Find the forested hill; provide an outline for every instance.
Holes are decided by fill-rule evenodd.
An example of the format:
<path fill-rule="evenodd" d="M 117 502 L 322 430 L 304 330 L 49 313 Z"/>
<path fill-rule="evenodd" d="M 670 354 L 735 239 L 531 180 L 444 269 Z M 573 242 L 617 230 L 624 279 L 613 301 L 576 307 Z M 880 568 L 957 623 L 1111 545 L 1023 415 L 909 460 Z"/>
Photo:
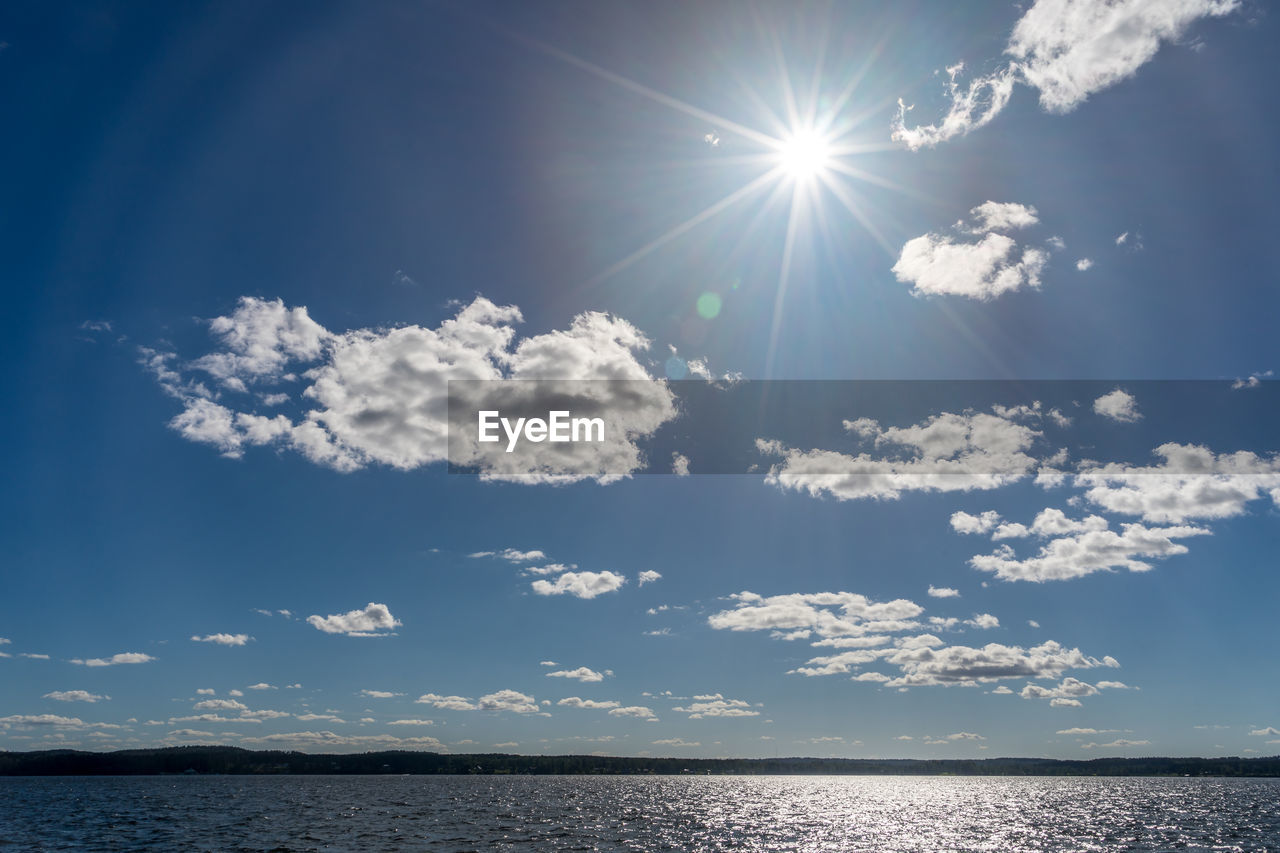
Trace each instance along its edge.
<path fill-rule="evenodd" d="M 586 755 L 532 756 L 505 754 L 442 754 L 426 752 L 392 751 L 340 755 L 277 751 L 255 751 L 223 746 L 192 746 L 99 753 L 71 750 L 0 752 L 0 775 L 279 774 L 621 774 L 804 775 L 1127 776 L 1280 776 L 1280 756 L 1261 758 L 1100 758 L 1086 761 L 1025 758 L 959 759 L 951 760 L 792 758 L 736 759 L 700 759 L 590 756 Z"/>

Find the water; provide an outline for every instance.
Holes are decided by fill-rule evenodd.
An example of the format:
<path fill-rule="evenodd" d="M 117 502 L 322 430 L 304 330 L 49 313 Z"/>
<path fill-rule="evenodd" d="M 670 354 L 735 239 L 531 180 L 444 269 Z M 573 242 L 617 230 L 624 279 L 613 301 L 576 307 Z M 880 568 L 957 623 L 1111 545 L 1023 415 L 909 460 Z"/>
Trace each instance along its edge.
<path fill-rule="evenodd" d="M 466 850 L 893 851 L 1018 851 L 1171 850 L 1280 851 L 1280 779 L 802 777 L 209 776 L 205 777 L 0 778 L 0 850 L 256 850 L 299 851 Z"/>

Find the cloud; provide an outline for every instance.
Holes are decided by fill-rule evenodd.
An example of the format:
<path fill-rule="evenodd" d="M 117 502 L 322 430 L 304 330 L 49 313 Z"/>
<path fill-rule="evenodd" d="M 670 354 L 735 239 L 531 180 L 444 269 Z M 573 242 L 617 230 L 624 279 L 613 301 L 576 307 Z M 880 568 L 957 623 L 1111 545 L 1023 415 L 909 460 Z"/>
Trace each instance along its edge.
<path fill-rule="evenodd" d="M 994 511 L 986 511 L 977 516 L 961 511 L 956 511 L 950 518 L 950 525 L 957 532 L 964 534 L 980 534 L 989 532 L 999 520 L 999 514 Z"/>
<path fill-rule="evenodd" d="M 690 468 L 689 470 L 690 461 L 688 457 L 677 452 L 672 452 L 672 473 L 677 476 L 682 477 L 686 477 L 690 475 Z"/>
<path fill-rule="evenodd" d="M 1082 744 L 1081 748 L 1085 749 L 1102 748 L 1122 748 L 1127 747 L 1149 745 L 1151 741 L 1147 740 L 1118 739 L 1108 743 L 1103 744 L 1093 743 Z"/>
<path fill-rule="evenodd" d="M 191 641 L 198 642 L 211 643 L 228 646 L 242 646 L 253 639 L 253 638 L 245 634 L 236 634 L 218 633 L 206 635 L 202 637 L 195 635 L 191 636 Z"/>
<path fill-rule="evenodd" d="M 694 696 L 695 701 L 684 707 L 673 707 L 673 711 L 687 713 L 690 719 L 696 719 L 726 717 L 750 717 L 759 716 L 760 712 L 751 709 L 751 705 L 743 700 L 731 699 L 727 700 L 720 694 Z"/>
<path fill-rule="evenodd" d="M 1118 387 L 1112 391 L 1096 399 L 1093 404 L 1094 412 L 1115 421 L 1122 423 L 1133 423 L 1141 419 L 1134 396 Z"/>
<path fill-rule="evenodd" d="M 481 551 L 467 555 L 471 558 L 496 557 L 513 563 L 528 562 L 546 559 L 545 553 L 540 550 L 531 550 L 523 551 L 511 548 L 507 548 L 500 551 Z"/>
<path fill-rule="evenodd" d="M 83 690 L 72 690 L 70 691 L 54 691 L 44 694 L 41 698 L 51 699 L 64 702 L 83 702 L 94 703 L 104 700 L 109 700 L 110 696 L 96 694 Z"/>
<path fill-rule="evenodd" d="M 659 572 L 651 570 L 646 570 L 639 573 L 637 577 L 638 585 L 642 586 L 648 583 L 659 580 L 663 577 Z"/>
<path fill-rule="evenodd" d="M 612 709 L 620 707 L 620 703 L 612 700 L 603 701 L 591 700 L 586 700 L 576 697 L 567 697 L 558 701 L 556 705 L 581 709 Z"/>
<path fill-rule="evenodd" d="M 697 747 L 701 745 L 698 741 L 689 742 L 677 737 L 678 738 L 669 738 L 656 740 L 651 743 L 654 745 L 661 745 L 677 747 Z"/>
<path fill-rule="evenodd" d="M 998 618 L 991 614 L 987 613 L 976 614 L 970 619 L 965 620 L 964 624 L 970 627 L 980 629 L 987 630 L 999 627 L 999 622 Z"/>
<path fill-rule="evenodd" d="M 17 728 L 41 728 L 46 727 L 58 729 L 122 729 L 126 727 L 116 724 L 93 722 L 87 722 L 79 718 L 48 714 L 37 715 L 13 715 L 0 718 L 0 729 Z"/>
<path fill-rule="evenodd" d="M 1273 370 L 1251 373 L 1246 379 L 1237 379 L 1232 382 L 1231 386 L 1232 390 L 1250 389 L 1259 387 L 1263 380 L 1273 376 Z"/>
<path fill-rule="evenodd" d="M 1136 466 L 1120 463 L 1088 466 L 1075 474 L 1075 484 L 1086 489 L 1085 496 L 1092 503 L 1112 512 L 1140 516 L 1144 521 L 1177 524 L 1188 520 L 1226 518 L 1243 514 L 1248 503 L 1269 496 L 1276 505 L 1280 505 L 1280 456 L 1261 457 L 1246 451 L 1218 454 L 1202 446 L 1167 443 L 1156 448 L 1153 454 L 1165 460 L 1160 465 Z"/>
<path fill-rule="evenodd" d="M 531 586 L 535 593 L 546 596 L 567 594 L 583 599 L 592 599 L 600 595 L 617 590 L 625 584 L 625 577 L 610 571 L 595 572 L 584 571 L 580 572 L 567 572 L 556 578 L 554 582 L 543 580 L 532 581 Z"/>
<path fill-rule="evenodd" d="M 369 602 L 364 609 L 322 617 L 318 615 L 310 615 L 306 621 L 321 632 L 357 637 L 386 636 L 385 632 L 401 625 L 400 621 L 394 618 L 385 604 Z"/>
<path fill-rule="evenodd" d="M 425 694 L 416 699 L 415 703 L 428 704 L 443 710 L 470 711 L 476 710 L 477 706 L 470 699 L 459 696 L 444 696 L 436 694 Z"/>
<path fill-rule="evenodd" d="M 912 239 L 905 244 L 892 270 L 899 281 L 913 284 L 913 295 L 957 295 L 983 301 L 1026 287 L 1037 288 L 1040 284 L 1040 275 L 1048 261 L 1048 251 L 1034 247 L 1020 248 L 1013 238 L 1000 232 L 1028 227 L 1039 222 L 1035 208 L 1027 205 L 989 201 L 970 210 L 972 225 L 957 223 L 955 231 L 966 236 L 963 242 L 953 235 L 929 233 Z M 970 236 L 978 236 L 977 242 L 969 240 Z"/>
<path fill-rule="evenodd" d="M 1088 270 L 1094 266 L 1094 262 L 1088 258 L 1080 258 L 1075 265 L 1077 270 L 1083 272 Z"/>
<path fill-rule="evenodd" d="M 425 694 L 414 701 L 423 704 L 428 704 L 443 710 L 468 711 L 484 710 L 489 711 L 504 711 L 521 714 L 535 713 L 540 710 L 535 697 L 508 689 L 504 689 L 481 697 L 474 701 L 466 697 L 456 696 L 444 696 L 436 694 Z"/>
<path fill-rule="evenodd" d="M 434 722 L 430 720 L 416 719 L 401 719 L 399 720 L 388 721 L 387 725 L 403 726 L 430 726 L 434 725 Z"/>
<path fill-rule="evenodd" d="M 116 654 L 109 658 L 79 659 L 72 659 L 70 663 L 92 667 L 100 667 L 118 665 L 147 663 L 157 659 L 144 653 L 131 652 Z"/>
<path fill-rule="evenodd" d="M 266 690 L 277 689 L 277 688 L 265 682 L 260 682 L 249 686 L 245 689 L 254 690 Z"/>
<path fill-rule="evenodd" d="M 939 598 L 943 598 L 960 597 L 959 591 L 955 589 L 946 587 L 935 587 L 931 585 L 928 588 L 927 593 L 930 597 Z"/>
<path fill-rule="evenodd" d="M 1280 736 L 1280 729 L 1269 726 L 1264 728 L 1254 729 L 1249 732 L 1249 736 Z"/>
<path fill-rule="evenodd" d="M 1095 572 L 1123 568 L 1136 572 L 1149 571 L 1152 567 L 1145 559 L 1160 558 L 1186 553 L 1188 548 L 1174 540 L 1210 533 L 1207 529 L 1190 526 L 1150 527 L 1135 523 L 1122 525 L 1120 534 L 1105 528 L 1105 520 L 1092 516 L 1102 523 L 1097 527 L 1090 527 L 1087 531 L 1050 540 L 1042 546 L 1036 556 L 1019 560 L 1011 546 L 1003 545 L 991 554 L 974 556 L 968 563 L 975 569 L 992 573 L 1002 580 L 1039 582 L 1079 578 Z"/>
<path fill-rule="evenodd" d="M 403 738 L 390 735 L 369 735 L 359 736 L 339 735 L 329 731 L 303 731 L 299 732 L 280 733 L 258 737 L 246 737 L 241 739 L 241 745 L 248 746 L 285 744 L 300 747 L 378 750 L 397 749 L 424 749 L 447 753 L 446 746 L 434 737 L 413 737 Z"/>
<path fill-rule="evenodd" d="M 1066 670 L 1119 665 L 1111 658 L 1096 659 L 1085 655 L 1078 649 L 1067 649 L 1053 640 L 1028 648 L 992 643 L 980 648 L 961 646 L 935 648 L 898 649 L 885 656 L 887 661 L 900 667 L 904 675 L 889 682 L 888 686 L 962 685 L 968 686 L 1006 678 L 1057 678 Z"/>
<path fill-rule="evenodd" d="M 199 688 L 195 691 L 197 695 L 215 695 L 216 691 L 211 688 Z"/>
<path fill-rule="evenodd" d="M 1053 113 L 1070 112 L 1091 95 L 1131 76 L 1157 53 L 1162 43 L 1176 41 L 1190 24 L 1201 18 L 1223 16 L 1240 8 L 1240 0 L 1170 0 L 1161 3 L 1144 0 L 1036 0 L 1016 23 L 1004 51 L 1011 59 L 988 74 L 976 77 L 965 86 L 958 83 L 964 63 L 950 67 L 944 93 L 951 103 L 940 123 L 907 128 L 906 114 L 912 108 L 899 101 L 899 113 L 893 124 L 893 138 L 915 151 L 963 135 L 991 122 L 1009 102 L 1016 84 L 1028 85 L 1038 91 L 1041 108 Z"/>
<path fill-rule="evenodd" d="M 193 709 L 198 711 L 215 710 L 231 710 L 244 711 L 248 710 L 247 706 L 240 702 L 235 700 L 225 699 L 208 699 L 195 703 Z"/>
<path fill-rule="evenodd" d="M 604 674 L 590 669 L 586 667 L 579 667 L 572 670 L 562 670 L 545 673 L 546 677 L 555 677 L 578 680 L 582 682 L 600 682 L 605 678 Z"/>
<path fill-rule="evenodd" d="M 1023 699 L 1046 699 L 1051 700 L 1051 704 L 1057 706 L 1080 706 L 1078 699 L 1099 694 L 1099 689 L 1095 686 L 1071 677 L 1066 677 L 1057 686 L 1050 688 L 1028 683 L 1019 694 Z"/>
<path fill-rule="evenodd" d="M 711 614 L 707 623 L 716 630 L 745 631 L 771 630 L 778 631 L 810 630 L 822 637 L 861 636 L 875 631 L 882 622 L 915 625 L 909 621 L 923 612 L 923 608 L 909 600 L 899 599 L 887 602 L 874 602 L 862 595 L 847 592 L 779 595 L 766 597 L 746 591 L 729 596 L 735 603 L 734 608 Z"/>
<path fill-rule="evenodd" d="M 502 711 L 521 714 L 534 713 L 539 711 L 539 707 L 534 697 L 510 689 L 506 689 L 480 697 L 476 704 L 479 710 Z"/>
<path fill-rule="evenodd" d="M 359 692 L 365 697 L 382 699 L 391 698 L 404 695 L 405 694 L 386 691 L 364 689 Z"/>
<path fill-rule="evenodd" d="M 1027 452 L 1041 433 L 1013 420 L 993 413 L 943 413 L 909 427 L 863 428 L 864 439 L 874 438 L 875 448 L 891 452 L 874 455 L 865 452 L 854 455 L 819 449 L 804 451 L 787 447 L 776 441 L 757 439 L 757 448 L 764 454 L 782 457 L 782 461 L 771 466 L 765 482 L 778 488 L 805 492 L 815 497 L 829 495 L 839 500 L 868 499 L 895 499 L 909 491 L 942 492 L 994 489 L 1026 478 L 1038 461 Z"/>
<path fill-rule="evenodd" d="M 652 709 L 644 706 L 625 706 L 611 709 L 608 713 L 612 716 L 627 717 L 631 717 L 648 720 L 656 720 L 657 718 Z"/>
<path fill-rule="evenodd" d="M 141 350 L 142 361 L 165 391 L 184 405 L 169 426 L 190 441 L 211 445 L 228 457 L 241 457 L 249 446 L 275 445 L 295 450 L 314 463 L 344 472 L 379 464 L 405 471 L 447 459 L 449 380 L 644 380 L 638 388 L 623 382 L 579 383 L 568 391 L 574 412 L 608 411 L 613 426 L 603 442 L 578 442 L 568 452 L 558 445 L 545 452 L 507 454 L 477 443 L 458 464 L 477 467 L 482 478 L 520 482 L 613 481 L 639 468 L 644 461 L 635 442 L 675 416 L 674 399 L 665 383 L 655 381 L 637 358 L 650 341 L 626 321 L 593 311 L 576 316 L 568 329 L 516 340 L 514 325 L 522 321 L 520 310 L 478 297 L 434 329 L 414 325 L 333 333 L 313 322 L 305 307 L 288 308 L 282 302 L 243 297 L 233 314 L 212 320 L 210 330 L 219 348 L 185 364 L 172 353 Z M 299 417 L 257 414 L 241 396 L 267 386 L 278 405 L 280 389 L 300 378 L 308 383 L 299 395 L 290 397 L 302 410 Z M 214 380 L 215 391 L 198 379 L 202 374 Z"/>

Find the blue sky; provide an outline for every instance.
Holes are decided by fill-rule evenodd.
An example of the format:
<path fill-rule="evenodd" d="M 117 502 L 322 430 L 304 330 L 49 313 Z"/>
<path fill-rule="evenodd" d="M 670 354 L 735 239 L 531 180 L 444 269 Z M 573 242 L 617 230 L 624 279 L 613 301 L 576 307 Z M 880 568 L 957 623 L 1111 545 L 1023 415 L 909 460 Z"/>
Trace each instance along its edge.
<path fill-rule="evenodd" d="M 5 554 L 0 612 L 0 749 L 202 743 L 338 751 L 390 748 L 609 754 L 903 756 L 1277 754 L 1274 615 L 1280 469 L 1274 439 L 1278 249 L 1275 17 L 1252 0 L 1170 0 L 1152 3 L 1038 0 L 1031 4 L 328 4 L 21 4 L 0 14 L 4 185 L 3 443 L 11 449 L 0 505 Z M 474 474 L 449 473 L 443 444 L 448 379 L 652 379 L 635 399 L 600 381 L 584 392 L 630 430 L 608 453 L 522 473 L 481 457 Z M 695 412 L 669 376 L 730 396 L 761 380 L 890 380 L 887 409 L 849 403 L 852 383 L 799 392 L 786 410 L 738 420 L 725 442 L 760 451 L 753 470 L 716 468 Z M 995 396 L 958 401 L 912 380 L 1000 380 Z"/>

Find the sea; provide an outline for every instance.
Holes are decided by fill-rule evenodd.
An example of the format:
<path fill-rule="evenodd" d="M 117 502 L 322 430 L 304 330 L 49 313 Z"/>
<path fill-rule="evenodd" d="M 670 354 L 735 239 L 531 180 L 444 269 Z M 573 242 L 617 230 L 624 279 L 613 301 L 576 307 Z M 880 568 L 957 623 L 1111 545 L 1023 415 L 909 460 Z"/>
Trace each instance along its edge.
<path fill-rule="evenodd" d="M 1171 778 L 680 776 L 152 776 L 0 778 L 0 850 L 188 851 L 877 851 L 1280 851 L 1280 779 Z"/>

